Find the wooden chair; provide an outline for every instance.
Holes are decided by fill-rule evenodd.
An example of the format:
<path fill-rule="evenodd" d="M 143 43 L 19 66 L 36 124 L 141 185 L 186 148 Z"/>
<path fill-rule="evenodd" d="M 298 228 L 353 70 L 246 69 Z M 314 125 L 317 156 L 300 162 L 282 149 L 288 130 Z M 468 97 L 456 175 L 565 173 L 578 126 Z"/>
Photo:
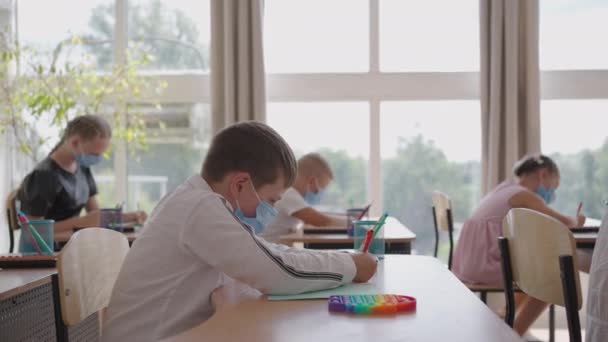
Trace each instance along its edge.
<path fill-rule="evenodd" d="M 578 311 L 582 305 L 579 276 L 574 266 L 576 262 L 576 245 L 572 234 L 564 224 L 551 217 L 529 209 L 517 208 L 510 210 L 503 222 L 503 236 L 498 239 L 501 256 L 507 306 L 506 322 L 512 327 L 515 312 L 513 284 L 516 284 L 522 292 L 545 302 L 556 305 L 564 306 L 566 310 L 570 340 L 576 342 L 581 341 L 581 335 Z"/>
<path fill-rule="evenodd" d="M 105 308 L 109 303 L 111 292 L 129 248 L 127 238 L 121 233 L 107 229 L 99 228 L 86 228 L 75 233 L 59 254 L 57 264 L 57 274 L 52 277 L 55 308 L 55 313 L 58 341 L 98 341 L 100 336 L 99 312 Z"/>
<path fill-rule="evenodd" d="M 5 201 L 6 215 L 7 223 L 9 234 L 9 253 L 13 253 L 15 249 L 15 233 L 20 227 L 18 222 L 17 213 L 17 207 L 16 203 L 18 190 L 14 190 L 9 193 Z"/>
<path fill-rule="evenodd" d="M 447 194 L 435 190 L 432 195 L 432 199 L 433 205 L 432 209 L 435 232 L 435 239 L 434 256 L 438 257 L 438 249 L 440 237 L 440 230 L 448 232 L 449 242 L 448 267 L 451 271 L 454 246 L 454 232 L 452 203 Z M 502 292 L 504 288 L 491 286 L 475 284 L 464 284 L 472 291 L 480 294 L 480 298 L 482 302 L 487 303 L 487 293 L 493 293 Z"/>

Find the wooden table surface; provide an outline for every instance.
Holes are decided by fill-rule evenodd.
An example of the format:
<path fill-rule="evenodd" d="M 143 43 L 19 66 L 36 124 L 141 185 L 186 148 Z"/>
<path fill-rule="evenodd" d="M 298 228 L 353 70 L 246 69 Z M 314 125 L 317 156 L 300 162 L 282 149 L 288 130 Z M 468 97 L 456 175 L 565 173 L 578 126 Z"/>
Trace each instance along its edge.
<path fill-rule="evenodd" d="M 592 247 L 594 246 L 598 236 L 598 232 L 573 232 L 573 235 L 577 246 L 581 247 Z"/>
<path fill-rule="evenodd" d="M 70 238 L 74 232 L 70 231 L 62 231 L 64 232 L 59 232 L 54 234 L 54 241 L 57 242 L 64 243 L 68 242 Z M 139 235 L 140 234 L 139 230 L 134 232 L 125 232 L 124 234 L 128 239 L 130 243 L 134 241 Z"/>
<path fill-rule="evenodd" d="M 207 321 L 166 341 L 175 342 L 198 341 L 234 341 L 265 342 L 282 341 L 299 342 L 346 341 L 350 342 L 367 341 L 522 341 L 517 334 L 492 312 L 442 264 L 432 257 L 400 255 L 387 255 L 381 263 L 378 274 L 371 280 L 378 284 L 384 293 L 402 294 L 417 297 L 417 312 L 388 316 L 373 316 L 334 314 L 328 312 L 326 300 L 308 300 L 271 302 L 262 298 L 246 300 L 213 316 Z"/>
<path fill-rule="evenodd" d="M 346 243 L 353 243 L 355 238 L 348 236 L 345 232 L 341 234 L 337 234 L 333 233 L 329 234 L 306 234 L 306 228 L 305 228 L 294 233 L 284 235 L 280 237 L 280 242 L 284 244 L 291 245 L 296 242 L 307 243 L 314 243 L 321 244 L 325 243 L 329 244 Z M 389 217 L 386 221 L 385 226 L 383 229 L 385 242 L 390 243 L 405 243 L 415 241 L 416 235 L 395 218 Z M 337 227 L 329 227 L 326 229 L 333 231 L 341 229 Z M 320 228 L 314 228 L 315 232 L 321 230 Z"/>
<path fill-rule="evenodd" d="M 0 301 L 9 298 L 33 288 L 40 286 L 51 281 L 51 275 L 56 273 L 56 268 L 44 268 L 22 269 L 7 269 L 5 268 L 0 270 Z"/>

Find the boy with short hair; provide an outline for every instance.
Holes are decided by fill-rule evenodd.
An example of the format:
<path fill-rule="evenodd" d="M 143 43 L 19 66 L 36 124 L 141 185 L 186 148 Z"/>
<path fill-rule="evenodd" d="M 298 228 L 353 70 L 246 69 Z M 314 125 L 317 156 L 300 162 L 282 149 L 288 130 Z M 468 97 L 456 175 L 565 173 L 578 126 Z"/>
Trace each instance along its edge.
<path fill-rule="evenodd" d="M 372 277 L 376 269 L 376 259 L 366 254 L 353 254 L 295 249 L 270 243 L 256 237 L 252 226 L 263 226 L 274 217 L 275 212 L 272 206 L 295 179 L 295 159 L 291 150 L 282 138 L 270 127 L 256 122 L 244 122 L 227 127 L 214 137 L 204 163 L 201 175 L 193 176 L 162 200 L 151 214 L 141 234 L 129 252 L 114 287 L 102 336 L 103 341 L 146 341 L 166 338 L 198 325 L 212 315 L 211 293 L 218 288 L 238 281 L 267 294 L 290 294 L 335 287 L 352 281 L 365 282 Z"/>
<path fill-rule="evenodd" d="M 293 185 L 285 193 L 275 206 L 278 212 L 276 219 L 272 221 L 264 231 L 258 233 L 267 240 L 277 242 L 281 236 L 294 231 L 302 224 L 320 227 L 346 227 L 346 219 L 327 215 L 314 209 L 313 206 L 319 204 L 327 187 L 333 179 L 333 174 L 328 162 L 319 153 L 310 153 L 303 156 L 298 160 L 296 177 Z"/>

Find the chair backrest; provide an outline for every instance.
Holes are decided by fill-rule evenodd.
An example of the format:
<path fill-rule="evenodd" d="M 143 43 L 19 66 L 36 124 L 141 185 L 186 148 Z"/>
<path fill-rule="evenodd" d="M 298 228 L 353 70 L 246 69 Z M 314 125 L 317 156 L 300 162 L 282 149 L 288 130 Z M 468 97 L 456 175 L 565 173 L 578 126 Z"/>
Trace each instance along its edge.
<path fill-rule="evenodd" d="M 15 230 L 19 229 L 20 227 L 18 223 L 17 212 L 17 207 L 16 202 L 17 198 L 18 190 L 14 190 L 9 193 L 5 201 L 5 205 L 7 224 L 8 229 L 9 233 L 9 253 L 12 253 L 14 251 L 15 241 Z"/>
<path fill-rule="evenodd" d="M 432 195 L 433 209 L 433 216 L 435 228 L 435 239 L 434 256 L 438 257 L 439 235 L 439 230 L 448 231 L 449 235 L 448 267 L 451 270 L 454 245 L 453 230 L 453 226 L 452 205 L 450 199 L 446 194 L 439 191 L 434 191 Z"/>
<path fill-rule="evenodd" d="M 448 232 L 451 228 L 451 216 L 450 218 L 452 207 L 451 202 L 449 198 L 446 194 L 439 191 L 434 191 L 432 194 L 432 199 L 436 222 L 437 228 Z"/>
<path fill-rule="evenodd" d="M 433 191 L 432 197 L 433 201 L 433 207 L 435 210 L 435 218 L 437 221 L 437 228 L 448 231 L 450 230 L 450 219 L 448 218 L 449 214 L 452 210 L 452 203 L 447 195 L 442 192 L 438 191 Z"/>
<path fill-rule="evenodd" d="M 14 230 L 19 229 L 17 214 L 17 208 L 16 203 L 18 190 L 14 190 L 9 193 L 5 201 L 5 205 L 7 213 L 7 222 L 10 228 Z"/>
<path fill-rule="evenodd" d="M 66 326 L 73 326 L 95 313 L 106 307 L 109 303 L 111 292 L 129 248 L 128 240 L 122 233 L 103 228 L 88 228 L 76 232 L 62 250 L 58 257 L 57 268 L 58 273 L 61 314 L 63 322 Z"/>
<path fill-rule="evenodd" d="M 552 217 L 529 209 L 521 208 L 515 208 L 510 210 L 503 221 L 503 235 L 508 241 L 512 275 L 513 280 L 523 292 L 545 302 L 558 305 L 565 306 L 560 267 L 560 256 L 571 255 L 574 265 L 576 265 L 575 241 L 571 232 L 564 224 Z M 575 276 L 577 299 L 577 310 L 582 307 L 582 299 L 578 272 L 574 272 Z"/>

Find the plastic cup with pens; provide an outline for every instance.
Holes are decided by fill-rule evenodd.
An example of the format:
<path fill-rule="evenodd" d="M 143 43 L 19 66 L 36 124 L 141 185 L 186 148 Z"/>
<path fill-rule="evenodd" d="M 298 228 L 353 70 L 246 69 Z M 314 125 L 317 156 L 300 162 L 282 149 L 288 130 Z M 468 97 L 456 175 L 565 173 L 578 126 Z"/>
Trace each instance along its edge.
<path fill-rule="evenodd" d="M 370 253 L 380 258 L 384 257 L 385 251 L 385 243 L 383 230 L 379 229 L 374 236 L 374 228 L 378 226 L 381 222 L 372 220 L 354 221 L 354 249 L 357 250 Z"/>
<path fill-rule="evenodd" d="M 115 208 L 108 208 L 100 209 L 100 227 L 102 227 L 111 229 L 122 232 L 123 231 L 122 218 L 122 206 L 118 206 Z"/>
<path fill-rule="evenodd" d="M 51 255 L 54 251 L 54 220 L 30 220 L 22 213 L 18 213 L 18 217 L 21 228 L 21 235 L 19 241 L 19 252 L 25 254 Z"/>

